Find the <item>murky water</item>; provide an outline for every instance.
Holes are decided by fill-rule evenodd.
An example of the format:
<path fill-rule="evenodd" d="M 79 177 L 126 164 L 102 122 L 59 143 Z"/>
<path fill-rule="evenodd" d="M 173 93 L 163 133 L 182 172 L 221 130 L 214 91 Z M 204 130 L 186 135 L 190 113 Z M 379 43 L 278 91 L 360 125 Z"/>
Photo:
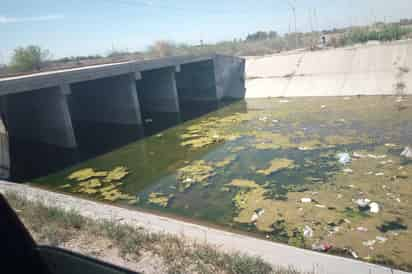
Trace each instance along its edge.
<path fill-rule="evenodd" d="M 11 180 L 17 182 L 23 182 L 35 179 L 60 170 L 64 168 L 114 150 L 118 148 L 141 139 L 158 133 L 166 129 L 208 113 L 224 106 L 230 102 L 196 102 L 181 106 L 181 113 L 142 113 L 143 125 L 125 125 L 109 123 L 105 123 L 78 121 L 72 121 L 77 143 L 77 148 L 73 149 L 64 148 L 57 146 L 34 141 L 29 141 L 11 136 L 9 136 L 11 160 Z"/>
<path fill-rule="evenodd" d="M 412 226 L 412 161 L 400 156 L 405 147 L 412 144 L 412 97 L 397 103 L 397 97 L 373 96 L 374 97 L 275 99 L 260 99 L 237 102 L 208 115 L 164 131 L 58 173 L 36 180 L 35 184 L 101 201 L 174 215 L 254 234 L 261 237 L 305 248 L 325 250 L 333 246 L 329 252 L 412 270 L 412 236 L 410 230 Z"/>

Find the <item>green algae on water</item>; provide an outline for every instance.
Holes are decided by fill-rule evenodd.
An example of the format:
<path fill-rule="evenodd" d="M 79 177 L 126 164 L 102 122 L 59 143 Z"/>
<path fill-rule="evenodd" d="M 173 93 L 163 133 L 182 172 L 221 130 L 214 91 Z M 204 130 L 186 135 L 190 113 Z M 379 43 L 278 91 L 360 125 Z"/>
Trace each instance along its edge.
<path fill-rule="evenodd" d="M 270 175 L 276 172 L 280 171 L 284 169 L 290 169 L 294 167 L 294 161 L 289 159 L 276 159 L 272 160 L 267 168 L 263 169 L 257 171 L 257 173 L 262 174 L 266 176 Z"/>
<path fill-rule="evenodd" d="M 149 137 L 56 174 L 40 179 L 35 182 L 62 191 L 120 205 L 130 203 L 143 208 L 241 230 L 299 247 L 310 248 L 312 244 L 327 243 L 334 246 L 334 250 L 350 256 L 352 251 L 365 261 L 382 256 L 399 268 L 410 270 L 412 243 L 409 230 L 412 225 L 412 163 L 400 157 L 403 147 L 411 146 L 412 120 L 412 99 L 405 100 L 403 110 L 396 108 L 396 98 L 389 96 L 353 97 L 349 103 L 341 98 L 297 98 L 285 104 L 276 99 L 255 99 L 235 103 L 204 116 L 169 129 L 161 133 L 161 137 Z M 373 214 L 367 210 L 361 211 L 355 201 L 366 198 L 379 204 L 381 211 Z M 340 164 L 335 155 L 346 151 L 352 160 L 345 165 Z M 313 231 L 312 237 L 303 237 L 302 231 L 308 225 Z M 363 244 L 377 240 L 372 249 Z M 115 167 L 128 167 L 112 173 Z M 113 179 L 105 179 L 110 172 Z M 380 242 L 375 237 L 388 239 Z M 76 170 L 80 172 L 69 178 Z"/>

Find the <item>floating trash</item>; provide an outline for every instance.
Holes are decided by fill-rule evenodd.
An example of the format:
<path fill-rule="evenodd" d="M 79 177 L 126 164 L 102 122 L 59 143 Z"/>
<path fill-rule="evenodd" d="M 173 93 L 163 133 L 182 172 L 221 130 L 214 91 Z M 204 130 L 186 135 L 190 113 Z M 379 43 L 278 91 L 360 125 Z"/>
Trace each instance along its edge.
<path fill-rule="evenodd" d="M 318 204 L 316 205 L 315 206 L 315 207 L 322 208 L 326 208 L 326 206 L 324 205 Z"/>
<path fill-rule="evenodd" d="M 385 233 L 390 231 L 395 234 L 396 234 L 397 237 L 398 233 L 393 231 L 406 230 L 408 229 L 408 226 L 404 224 L 401 218 L 396 218 L 396 220 L 390 221 L 386 221 L 381 225 L 376 228 L 380 231 L 380 232 Z"/>
<path fill-rule="evenodd" d="M 323 244 L 312 244 L 312 250 L 316 251 L 325 252 L 326 252 L 333 248 L 334 247 L 330 244 L 325 243 Z"/>
<path fill-rule="evenodd" d="M 380 209 L 380 207 L 378 203 L 374 202 L 373 202 L 369 204 L 370 210 L 370 212 L 375 214 L 378 213 L 379 213 Z"/>
<path fill-rule="evenodd" d="M 360 198 L 362 199 L 358 199 L 354 202 L 358 205 L 359 208 L 364 209 L 369 206 L 369 205 L 371 201 L 369 199 L 365 198 Z"/>
<path fill-rule="evenodd" d="M 412 149 L 409 147 L 405 147 L 405 148 L 400 155 L 401 156 L 402 156 L 408 159 L 412 159 Z"/>
<path fill-rule="evenodd" d="M 385 146 L 388 147 L 397 147 L 397 145 L 395 144 L 390 143 L 386 143 Z"/>
<path fill-rule="evenodd" d="M 368 228 L 360 226 L 361 227 L 357 227 L 356 230 L 360 232 L 368 232 Z"/>
<path fill-rule="evenodd" d="M 383 172 L 378 172 L 380 173 L 375 173 L 375 176 L 383 176 L 386 174 Z"/>
<path fill-rule="evenodd" d="M 367 155 L 369 158 L 376 159 L 383 159 L 387 157 L 387 155 L 379 155 L 369 154 Z"/>
<path fill-rule="evenodd" d="M 370 240 L 366 241 L 363 241 L 362 244 L 367 247 L 373 247 L 373 246 L 376 242 L 376 240 Z"/>
<path fill-rule="evenodd" d="M 353 152 L 352 156 L 354 157 L 352 158 L 362 159 L 367 157 L 367 156 L 360 153 L 354 152 Z"/>
<path fill-rule="evenodd" d="M 339 163 L 340 163 L 344 165 L 348 164 L 351 160 L 351 158 L 349 154 L 350 153 L 338 153 L 337 156 Z"/>
<path fill-rule="evenodd" d="M 260 217 L 264 214 L 265 210 L 260 208 L 261 209 L 257 209 L 253 214 L 251 218 L 251 222 L 253 223 L 257 221 L 259 218 Z"/>
<path fill-rule="evenodd" d="M 382 236 L 376 236 L 376 240 L 380 243 L 383 243 L 387 241 L 387 238 Z"/>
<path fill-rule="evenodd" d="M 347 174 L 349 174 L 353 173 L 353 170 L 349 168 L 345 168 L 347 169 L 343 169 L 343 172 Z"/>
<path fill-rule="evenodd" d="M 349 251 L 352 256 L 356 259 L 360 257 L 358 255 L 355 251 L 351 250 Z"/>
<path fill-rule="evenodd" d="M 312 199 L 310 198 L 301 198 L 301 203 L 311 203 L 312 201 Z"/>
<path fill-rule="evenodd" d="M 303 229 L 303 235 L 305 238 L 309 238 L 313 237 L 313 235 L 314 233 L 312 228 L 306 225 L 305 226 Z"/>

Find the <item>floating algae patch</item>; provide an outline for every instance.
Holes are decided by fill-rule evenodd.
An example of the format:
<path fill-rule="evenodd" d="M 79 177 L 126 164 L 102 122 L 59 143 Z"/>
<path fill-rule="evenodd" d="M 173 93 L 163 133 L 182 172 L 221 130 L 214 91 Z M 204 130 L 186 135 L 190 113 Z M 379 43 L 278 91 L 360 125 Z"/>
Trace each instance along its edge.
<path fill-rule="evenodd" d="M 410 270 L 412 243 L 412 162 L 400 156 L 405 147 L 411 147 L 412 125 L 412 100 L 408 97 L 403 103 L 405 107 L 400 110 L 396 107 L 396 97 L 386 96 L 352 97 L 350 102 L 341 98 L 295 98 L 287 103 L 280 103 L 278 99 L 258 99 L 235 103 L 200 118 L 169 129 L 157 136 L 149 137 L 66 170 L 38 180 L 34 183 L 73 194 L 117 204 L 132 203 L 137 207 L 206 222 L 232 229 L 238 229 L 253 233 L 270 240 L 283 242 L 295 246 L 320 250 L 325 246 L 332 246 L 343 255 L 356 254 L 361 259 L 372 261 L 384 260 L 395 267 Z M 344 165 L 339 162 L 338 155 L 344 153 L 350 161 Z M 370 201 L 367 205 L 359 205 L 359 201 Z"/>
<path fill-rule="evenodd" d="M 171 195 L 166 195 L 162 193 L 150 193 L 148 200 L 149 203 L 157 205 L 164 208 L 168 207 L 170 201 L 174 196 L 170 194 Z"/>
<path fill-rule="evenodd" d="M 203 160 L 199 160 L 197 161 L 193 161 L 191 164 L 179 169 L 177 175 L 179 182 L 179 187 L 180 191 L 184 191 L 190 188 L 193 184 L 200 183 L 205 184 L 209 178 L 215 176 L 214 167 L 208 164 Z"/>
<path fill-rule="evenodd" d="M 257 188 L 260 186 L 255 182 L 250 180 L 234 179 L 227 185 L 232 186 L 233 186 L 241 188 L 247 188 L 254 189 L 252 188 Z"/>
<path fill-rule="evenodd" d="M 237 158 L 236 155 L 231 155 L 233 156 L 229 156 L 220 161 L 214 162 L 213 165 L 218 168 L 222 168 L 227 166 L 234 162 L 236 159 Z"/>
<path fill-rule="evenodd" d="M 93 170 L 95 169 L 89 168 L 84 168 L 86 169 L 79 170 L 75 172 L 74 172 L 68 176 L 68 179 L 72 180 L 81 181 L 86 180 L 90 178 L 97 177 L 103 177 L 107 176 L 107 172 L 103 171 L 97 172 Z"/>
<path fill-rule="evenodd" d="M 251 119 L 251 115 L 247 113 L 237 113 L 218 119 L 215 117 L 210 117 L 206 119 L 198 124 L 187 127 L 185 133 L 180 135 L 182 140 L 181 145 L 190 147 L 194 149 L 197 149 L 209 146 L 209 145 L 221 143 L 228 141 L 233 141 L 240 137 L 238 134 L 232 133 L 227 130 L 227 126 L 233 126 L 249 120 Z"/>
<path fill-rule="evenodd" d="M 95 194 L 99 191 L 98 188 L 100 188 L 102 185 L 100 179 L 90 179 L 90 180 L 79 183 L 78 186 L 81 187 L 77 189 L 76 192 L 88 194 Z"/>
<path fill-rule="evenodd" d="M 126 194 L 115 188 L 107 191 L 102 191 L 101 194 L 104 200 L 112 202 L 119 200 L 133 200 L 135 199 L 134 196 Z"/>
<path fill-rule="evenodd" d="M 268 176 L 281 170 L 288 169 L 290 169 L 294 167 L 294 161 L 289 159 L 275 159 L 273 160 L 272 160 L 267 168 L 263 169 L 257 171 L 257 173 L 262 174 L 266 176 Z"/>
<path fill-rule="evenodd" d="M 123 192 L 118 189 L 123 183 L 119 182 L 114 182 L 120 180 L 127 176 L 128 172 L 126 168 L 119 166 L 121 167 L 116 167 L 112 170 L 108 171 L 101 171 L 95 172 L 92 168 L 88 168 L 73 172 L 67 178 L 71 180 L 75 180 L 77 182 L 73 184 L 65 184 L 63 188 L 60 187 L 60 189 L 70 189 L 72 192 L 90 195 L 95 197 L 106 201 L 113 202 L 120 200 L 126 200 L 134 202 L 136 199 L 136 197 L 132 195 Z M 100 177 L 98 178 L 92 178 L 94 177 Z"/>
<path fill-rule="evenodd" d="M 117 181 L 122 179 L 127 176 L 129 172 L 128 172 L 126 167 L 125 167 L 119 166 L 121 167 L 117 167 L 107 173 L 107 174 L 103 180 L 104 182 L 108 182 Z"/>

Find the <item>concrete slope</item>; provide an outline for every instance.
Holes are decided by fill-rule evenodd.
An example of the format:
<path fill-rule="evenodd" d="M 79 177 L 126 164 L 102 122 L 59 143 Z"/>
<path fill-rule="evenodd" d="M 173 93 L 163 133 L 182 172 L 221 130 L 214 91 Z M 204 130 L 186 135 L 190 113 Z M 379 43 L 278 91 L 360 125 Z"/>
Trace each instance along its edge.
<path fill-rule="evenodd" d="M 401 274 L 405 272 L 395 270 L 385 267 L 362 262 L 350 259 L 314 252 L 251 237 L 228 232 L 216 229 L 181 221 L 169 218 L 94 202 L 78 198 L 39 189 L 25 185 L 0 181 L 0 192 L 12 191 L 29 199 L 35 201 L 40 201 L 46 204 L 61 208 L 67 210 L 73 209 L 85 216 L 95 219 L 101 219 L 112 220 L 142 227 L 149 231 L 170 233 L 174 235 L 183 236 L 201 243 L 207 243 L 215 246 L 224 251 L 245 253 L 251 255 L 260 257 L 275 266 L 282 266 L 287 267 L 292 266 L 298 270 L 305 271 L 309 271 L 318 274 L 346 274 L 350 273 L 363 274 Z"/>
<path fill-rule="evenodd" d="M 412 55 L 412 41 L 407 40 L 376 45 L 364 45 L 352 47 L 325 50 L 313 52 L 308 51 L 292 54 L 280 54 L 258 58 L 249 58 L 246 65 L 247 85 L 246 98 L 289 96 L 338 96 L 363 95 L 387 95 L 396 93 L 396 84 L 401 83 L 405 84 L 404 93 L 412 94 Z"/>

